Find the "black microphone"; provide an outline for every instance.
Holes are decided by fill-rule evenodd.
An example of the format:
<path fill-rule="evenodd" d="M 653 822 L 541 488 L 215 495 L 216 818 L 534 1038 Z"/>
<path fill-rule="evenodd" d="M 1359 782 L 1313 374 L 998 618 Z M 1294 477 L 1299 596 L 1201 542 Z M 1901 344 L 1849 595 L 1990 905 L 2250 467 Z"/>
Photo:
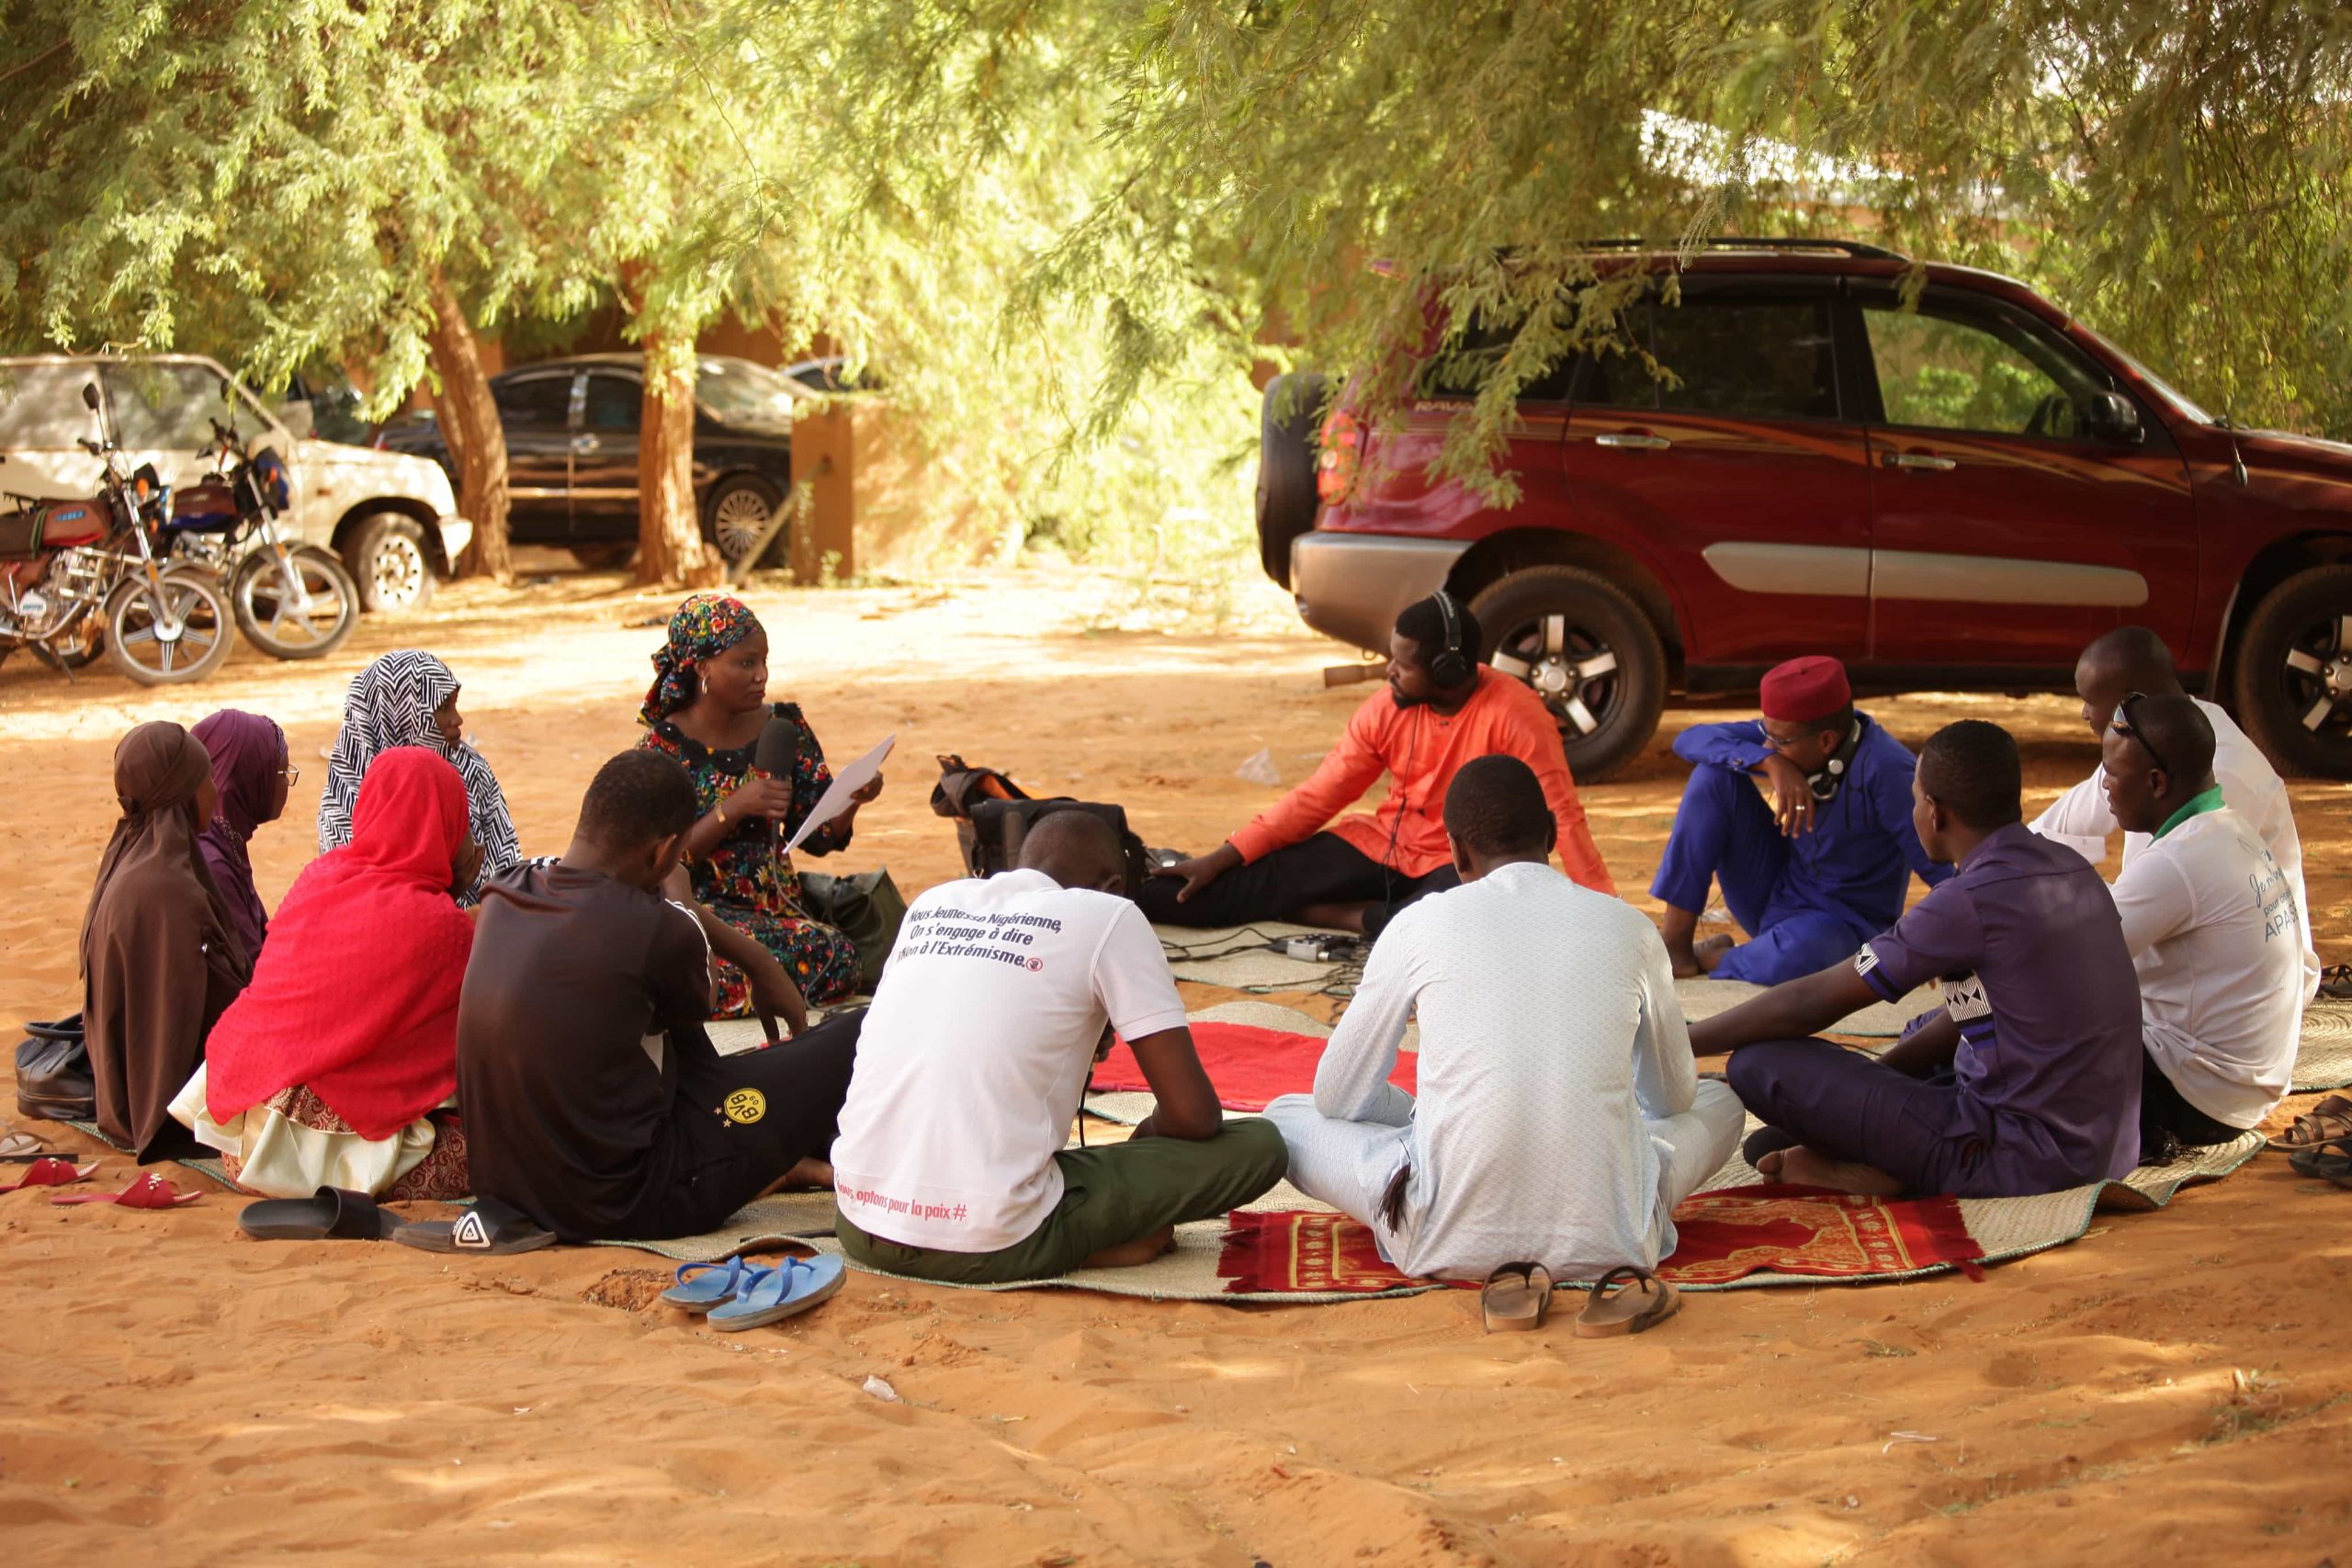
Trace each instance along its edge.
<path fill-rule="evenodd" d="M 772 713 L 757 739 L 753 759 L 754 766 L 790 787 L 794 783 L 799 753 L 799 728 L 784 716 Z M 783 840 L 783 823 L 771 820 L 775 847 L 780 850 Z"/>
<path fill-rule="evenodd" d="M 752 762 L 757 769 L 792 787 L 799 753 L 799 729 L 789 719 L 772 712 L 756 742 Z M 774 1017 L 764 1010 L 754 1007 L 770 1045 L 778 1042 L 780 1035 Z M 780 853 L 784 839 L 784 824 L 771 818 L 772 850 Z"/>

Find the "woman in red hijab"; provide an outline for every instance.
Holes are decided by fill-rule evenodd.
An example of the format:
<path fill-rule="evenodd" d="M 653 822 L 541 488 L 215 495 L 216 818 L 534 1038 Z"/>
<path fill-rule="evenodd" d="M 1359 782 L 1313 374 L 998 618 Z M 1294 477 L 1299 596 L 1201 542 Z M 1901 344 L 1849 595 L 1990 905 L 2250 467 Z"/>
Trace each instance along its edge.
<path fill-rule="evenodd" d="M 452 893 L 472 886 L 482 854 L 469 834 L 468 794 L 455 767 L 430 750 L 402 747 L 383 753 L 368 771 L 356 798 L 351 840 L 307 867 L 278 908 L 251 985 L 220 1019 L 207 1044 L 207 1062 L 171 1107 L 247 1190 L 268 1196 L 306 1197 L 325 1184 L 396 1201 L 456 1198 L 468 1190 L 462 1135 L 453 1114 L 457 1010 L 474 928 Z"/>

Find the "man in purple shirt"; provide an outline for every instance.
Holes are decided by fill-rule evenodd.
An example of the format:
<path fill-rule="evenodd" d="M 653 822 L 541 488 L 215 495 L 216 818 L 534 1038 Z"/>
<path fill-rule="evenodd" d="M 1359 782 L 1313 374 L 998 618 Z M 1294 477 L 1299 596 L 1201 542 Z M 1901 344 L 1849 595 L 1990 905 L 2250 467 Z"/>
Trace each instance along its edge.
<path fill-rule="evenodd" d="M 1930 856 L 1958 863 L 1960 872 L 1848 961 L 1792 981 L 1690 1028 L 1697 1054 L 1733 1051 L 1727 1077 L 1746 1106 L 1781 1136 L 1749 1139 L 1758 1170 L 1779 1180 L 1883 1196 L 1908 1191 L 1984 1197 L 2043 1193 L 2126 1174 L 2138 1161 L 2141 1007 L 2139 987 L 2114 905 L 2098 875 L 2076 852 L 2035 835 L 2021 823 L 2019 763 L 2014 739 L 1996 725 L 1968 719 L 1942 728 L 1923 748 L 1914 782 L 1916 830 Z M 1945 1009 L 1877 1059 L 1808 1035 L 1873 1000 L 1894 1000 L 1931 978 L 1941 982 Z"/>

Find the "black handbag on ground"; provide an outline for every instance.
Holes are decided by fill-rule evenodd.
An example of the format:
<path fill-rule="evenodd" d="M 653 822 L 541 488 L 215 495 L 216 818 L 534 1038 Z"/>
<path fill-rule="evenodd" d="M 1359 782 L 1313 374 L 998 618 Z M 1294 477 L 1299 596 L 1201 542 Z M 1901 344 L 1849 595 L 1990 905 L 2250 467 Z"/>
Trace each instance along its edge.
<path fill-rule="evenodd" d="M 27 1036 L 16 1049 L 17 1103 L 19 1114 L 28 1118 L 60 1122 L 89 1122 L 96 1119 L 95 1085 L 84 1038 L 81 1013 L 52 1022 L 27 1022 Z"/>
<path fill-rule="evenodd" d="M 1127 874 L 1125 892 L 1130 898 L 1137 896 L 1149 871 L 1146 846 L 1128 827 L 1124 808 L 1116 805 L 1080 801 L 1071 797 L 1031 798 L 1000 771 L 968 766 L 959 755 L 938 756 L 943 774 L 931 797 L 933 812 L 956 820 L 965 866 L 970 875 L 984 878 L 1015 865 L 1029 826 L 1041 817 L 1069 808 L 1084 811 L 1106 820 L 1119 836 Z"/>
<path fill-rule="evenodd" d="M 841 877 L 814 873 L 801 873 L 803 904 L 812 917 L 842 931 L 853 942 L 858 956 L 859 991 L 871 994 L 877 983 L 908 908 L 886 867 L 872 871 Z"/>

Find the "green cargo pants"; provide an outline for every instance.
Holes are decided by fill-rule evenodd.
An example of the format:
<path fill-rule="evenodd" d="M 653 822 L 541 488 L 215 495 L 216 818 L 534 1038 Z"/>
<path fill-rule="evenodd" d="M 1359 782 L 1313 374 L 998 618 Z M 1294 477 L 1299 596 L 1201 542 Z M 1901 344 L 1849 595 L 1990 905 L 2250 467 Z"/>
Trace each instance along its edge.
<path fill-rule="evenodd" d="M 1026 1239 L 997 1252 L 969 1253 L 907 1247 L 870 1235 L 843 1217 L 837 1220 L 837 1234 L 850 1260 L 886 1272 L 950 1283 L 982 1284 L 1050 1278 L 1069 1271 L 1097 1252 L 1140 1238 L 1163 1226 L 1212 1217 L 1259 1197 L 1283 1178 L 1287 1167 L 1286 1148 L 1275 1126 L 1261 1119 L 1227 1120 L 1208 1141 L 1153 1137 L 1091 1149 L 1060 1151 L 1054 1156 L 1063 1173 L 1065 1191 L 1058 1204 Z"/>

